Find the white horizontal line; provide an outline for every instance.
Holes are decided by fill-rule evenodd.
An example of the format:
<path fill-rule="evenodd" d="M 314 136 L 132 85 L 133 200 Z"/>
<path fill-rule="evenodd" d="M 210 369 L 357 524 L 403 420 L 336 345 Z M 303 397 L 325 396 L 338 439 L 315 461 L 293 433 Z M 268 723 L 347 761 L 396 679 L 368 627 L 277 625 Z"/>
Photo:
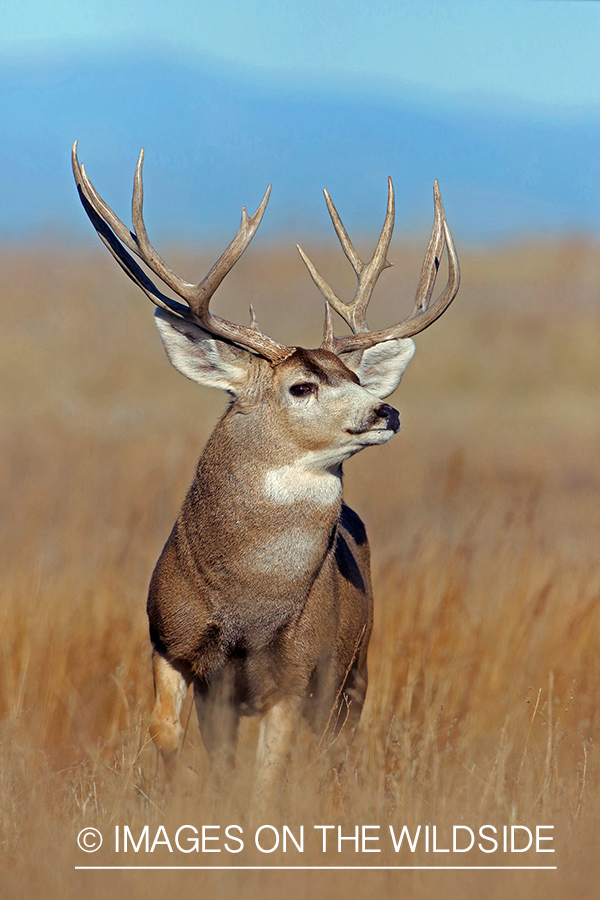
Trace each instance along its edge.
<path fill-rule="evenodd" d="M 275 870 L 282 871 L 286 870 L 301 871 L 359 871 L 428 870 L 434 871 L 451 870 L 475 870 L 479 871 L 500 870 L 530 870 L 557 870 L 557 866 L 421 866 L 415 865 L 409 866 L 261 866 L 153 866 L 75 866 L 75 870 L 160 870 L 247 871 L 251 870 L 262 871 Z"/>

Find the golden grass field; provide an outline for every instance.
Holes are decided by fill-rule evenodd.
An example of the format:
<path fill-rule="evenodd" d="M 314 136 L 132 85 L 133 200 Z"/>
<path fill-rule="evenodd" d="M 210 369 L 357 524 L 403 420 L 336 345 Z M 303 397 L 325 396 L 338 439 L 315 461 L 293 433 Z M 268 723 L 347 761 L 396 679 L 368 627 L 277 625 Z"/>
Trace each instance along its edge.
<path fill-rule="evenodd" d="M 525 243 L 479 251 L 460 250 L 464 284 L 453 308 L 417 341 L 417 354 L 392 402 L 400 409 L 404 430 L 385 447 L 370 449 L 346 464 L 345 495 L 366 523 L 372 546 L 377 618 L 370 648 L 370 689 L 356 743 L 357 765 L 344 785 L 320 784 L 320 769 L 306 736 L 300 736 L 282 812 L 270 824 L 304 825 L 312 841 L 305 852 L 259 854 L 249 842 L 241 854 L 113 853 L 109 844 L 116 825 L 174 834 L 180 825 L 241 825 L 246 835 L 254 723 L 247 725 L 228 795 L 215 791 L 193 717 L 187 731 L 182 768 L 197 772 L 167 793 L 146 729 L 153 695 L 144 600 L 152 567 L 170 530 L 201 449 L 225 403 L 223 396 L 189 383 L 169 366 L 152 323 L 152 307 L 100 248 L 7 249 L 0 254 L 1 331 L 0 456 L 2 587 L 0 614 L 0 896 L 41 898 L 270 897 L 598 897 L 600 873 L 600 569 L 600 254 L 593 242 L 575 239 L 561 243 Z M 320 340 L 322 305 L 297 256 L 256 245 L 242 260 L 219 292 L 214 305 L 226 315 L 244 322 L 252 299 L 264 329 L 282 342 L 315 346 Z M 380 825 L 383 845 L 389 827 L 436 825 L 444 848 L 452 825 L 553 825 L 555 853 L 508 854 L 407 852 L 355 853 L 349 842 L 322 855 L 313 825 Z M 552 871 L 75 871 L 75 865 L 557 865 Z M 373 302 L 372 327 L 381 327 L 409 313 L 422 251 L 405 244 L 391 254 L 396 266 L 382 277 Z M 308 252 L 339 291 L 351 292 L 352 280 L 340 251 L 305 244 Z M 183 252 L 167 258 L 189 279 L 205 273 L 209 257 Z M 75 837 L 85 825 L 103 830 L 106 845 L 96 855 L 78 850 Z"/>

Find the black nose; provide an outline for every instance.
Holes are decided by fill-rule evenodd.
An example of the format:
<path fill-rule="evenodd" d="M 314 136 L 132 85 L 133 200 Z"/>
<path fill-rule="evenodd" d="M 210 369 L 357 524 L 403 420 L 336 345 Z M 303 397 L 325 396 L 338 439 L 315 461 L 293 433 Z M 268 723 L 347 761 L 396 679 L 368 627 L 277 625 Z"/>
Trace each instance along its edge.
<path fill-rule="evenodd" d="M 395 432 L 397 432 L 400 428 L 399 412 L 396 409 L 387 404 L 383 403 L 375 409 L 375 415 L 380 418 L 383 418 L 387 420 L 387 427 Z"/>

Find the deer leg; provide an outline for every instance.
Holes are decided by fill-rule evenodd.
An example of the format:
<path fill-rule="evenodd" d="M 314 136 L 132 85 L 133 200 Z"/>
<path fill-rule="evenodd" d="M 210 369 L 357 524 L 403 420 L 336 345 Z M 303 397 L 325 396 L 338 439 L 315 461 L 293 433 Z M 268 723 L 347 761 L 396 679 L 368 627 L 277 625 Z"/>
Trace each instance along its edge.
<path fill-rule="evenodd" d="M 149 729 L 151 736 L 163 759 L 168 777 L 172 776 L 177 753 L 180 747 L 183 731 L 179 716 L 191 679 L 191 673 L 183 666 L 170 662 L 162 655 L 154 649 L 152 659 L 155 694 L 155 704 L 152 714 Z"/>
<path fill-rule="evenodd" d="M 233 768 L 239 721 L 239 715 L 233 702 L 230 680 L 225 676 L 214 689 L 209 691 L 201 684 L 194 682 L 194 701 L 200 730 L 205 748 L 219 776 Z"/>
<path fill-rule="evenodd" d="M 298 729 L 300 717 L 301 701 L 296 698 L 284 698 L 277 703 L 262 716 L 259 727 L 258 743 L 252 799 L 253 808 L 266 808 L 274 800 L 277 790 L 283 788 L 288 761 L 295 735 Z"/>

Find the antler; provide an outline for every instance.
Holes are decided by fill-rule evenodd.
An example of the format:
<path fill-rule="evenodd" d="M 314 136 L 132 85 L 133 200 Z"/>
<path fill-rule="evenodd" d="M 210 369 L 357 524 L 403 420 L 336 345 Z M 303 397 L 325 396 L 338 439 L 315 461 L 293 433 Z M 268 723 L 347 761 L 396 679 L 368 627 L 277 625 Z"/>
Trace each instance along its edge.
<path fill-rule="evenodd" d="M 431 325 L 448 307 L 458 292 L 460 281 L 460 270 L 452 237 L 446 221 L 438 183 L 434 181 L 434 222 L 428 247 L 425 256 L 412 313 L 408 318 L 382 331 L 369 332 L 366 320 L 366 312 L 373 290 L 381 272 L 390 265 L 387 256 L 394 225 L 395 204 L 392 180 L 388 177 L 388 199 L 386 217 L 374 255 L 368 264 L 363 263 L 357 255 L 328 192 L 324 191 L 327 206 L 340 243 L 358 278 L 358 286 L 353 300 L 347 303 L 342 301 L 325 281 L 299 246 L 298 250 L 313 280 L 325 298 L 327 311 L 323 346 L 337 353 L 366 349 L 380 342 L 413 336 Z M 449 267 L 448 280 L 444 291 L 435 303 L 429 308 L 444 245 L 447 249 Z M 334 338 L 328 307 L 333 308 L 351 328 L 353 335 Z"/>
<path fill-rule="evenodd" d="M 225 277 L 244 252 L 259 226 L 267 205 L 271 189 L 270 184 L 254 216 L 248 216 L 246 208 L 242 210 L 241 224 L 236 236 L 202 281 L 196 284 L 186 282 L 172 271 L 150 244 L 143 218 L 143 188 L 142 173 L 144 150 L 140 153 L 135 172 L 132 205 L 133 232 L 128 229 L 98 194 L 78 159 L 76 140 L 72 152 L 73 172 L 82 204 L 102 241 L 127 274 L 144 292 L 154 304 L 198 325 L 216 336 L 240 345 L 259 354 L 274 363 L 282 361 L 295 349 L 281 346 L 259 330 L 253 313 L 250 327 L 237 325 L 211 313 L 209 309 L 210 300 Z M 183 305 L 160 291 L 130 254 L 128 249 L 136 255 L 170 288 L 188 305 Z"/>

